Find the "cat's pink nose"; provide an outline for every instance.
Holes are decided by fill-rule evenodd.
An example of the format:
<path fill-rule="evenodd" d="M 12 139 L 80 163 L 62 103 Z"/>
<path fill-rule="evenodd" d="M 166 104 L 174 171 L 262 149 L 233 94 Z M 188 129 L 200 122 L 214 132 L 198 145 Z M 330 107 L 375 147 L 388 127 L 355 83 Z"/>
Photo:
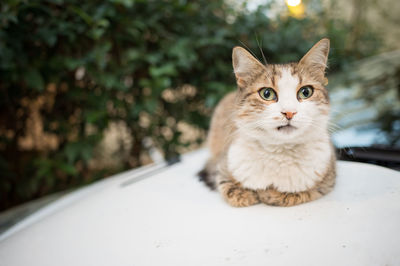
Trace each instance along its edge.
<path fill-rule="evenodd" d="M 296 113 L 297 115 L 297 112 L 280 112 L 289 120 L 291 120 Z"/>

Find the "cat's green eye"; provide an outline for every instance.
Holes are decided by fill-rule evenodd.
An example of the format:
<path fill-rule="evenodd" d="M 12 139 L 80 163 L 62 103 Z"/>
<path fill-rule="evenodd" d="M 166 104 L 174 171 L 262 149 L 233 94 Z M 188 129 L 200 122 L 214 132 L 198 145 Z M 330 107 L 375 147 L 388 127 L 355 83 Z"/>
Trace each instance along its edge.
<path fill-rule="evenodd" d="M 264 87 L 260 89 L 259 92 L 260 97 L 265 100 L 270 101 L 276 100 L 277 98 L 275 91 L 271 88 Z"/>
<path fill-rule="evenodd" d="M 297 95 L 298 99 L 306 99 L 312 96 L 312 95 L 314 91 L 313 87 L 309 86 L 304 86 L 300 88 Z"/>

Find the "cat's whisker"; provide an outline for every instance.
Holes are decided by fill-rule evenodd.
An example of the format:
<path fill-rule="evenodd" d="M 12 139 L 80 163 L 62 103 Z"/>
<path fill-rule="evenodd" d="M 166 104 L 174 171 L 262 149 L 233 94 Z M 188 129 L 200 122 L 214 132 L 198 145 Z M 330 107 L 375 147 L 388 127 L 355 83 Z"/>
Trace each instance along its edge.
<path fill-rule="evenodd" d="M 331 106 L 330 113 L 336 113 L 334 114 L 338 113 L 342 113 L 340 109 L 332 108 Z"/>
<path fill-rule="evenodd" d="M 264 62 L 265 65 L 267 65 L 267 61 L 265 57 L 264 53 L 262 49 L 262 44 L 261 42 L 261 46 L 259 41 L 257 36 L 256 34 L 256 39 L 259 49 L 261 52 Z"/>
<path fill-rule="evenodd" d="M 330 133 L 334 133 L 338 131 L 338 128 L 332 127 L 331 128 L 328 124 L 328 128 L 327 126 L 326 128 L 315 122 L 311 124 L 311 126 L 318 129 L 325 130 L 325 129 Z"/>
<path fill-rule="evenodd" d="M 333 122 L 329 121 L 328 123 L 328 127 L 331 128 L 337 129 L 338 130 L 342 130 L 343 128 L 343 127 Z"/>
<path fill-rule="evenodd" d="M 260 63 L 261 61 L 251 49 L 244 43 L 240 40 L 239 41 L 240 43 L 247 48 L 248 52 L 249 51 Z"/>

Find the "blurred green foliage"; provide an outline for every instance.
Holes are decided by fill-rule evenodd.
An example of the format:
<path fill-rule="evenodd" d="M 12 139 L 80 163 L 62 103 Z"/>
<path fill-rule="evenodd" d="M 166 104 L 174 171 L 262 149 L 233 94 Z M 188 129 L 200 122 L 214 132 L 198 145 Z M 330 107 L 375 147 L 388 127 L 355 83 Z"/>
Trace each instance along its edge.
<path fill-rule="evenodd" d="M 180 120 L 201 129 L 207 129 L 212 108 L 225 93 L 236 88 L 231 66 L 231 49 L 237 45 L 246 45 L 259 55 L 257 40 L 269 62 L 284 62 L 298 60 L 320 37 L 330 37 L 332 44 L 331 61 L 331 72 L 339 69 L 355 56 L 360 57 L 373 53 L 376 47 L 356 52 L 345 47 L 351 27 L 342 21 L 325 18 L 323 8 L 313 15 L 299 20 L 286 15 L 273 19 L 265 15 L 269 7 L 265 6 L 251 12 L 240 5 L 231 6 L 221 0 L 205 1 L 168 0 L 164 1 L 124 0 L 92 1 L 64 0 L 3 0 L 0 4 L 0 184 L 0 209 L 56 191 L 88 183 L 117 171 L 141 165 L 141 157 L 148 152 L 142 140 L 147 136 L 151 136 L 154 145 L 162 150 L 166 159 L 177 155 L 178 148 L 192 144 L 179 138 L 183 132 L 176 126 Z M 121 169 L 90 170 L 89 163 L 93 159 L 95 146 L 103 139 L 105 130 L 112 121 L 125 121 L 133 140 L 127 158 Z M 29 125 L 35 104 L 42 122 L 42 133 L 56 136 L 55 144 L 51 146 L 33 144 L 27 148 L 20 141 L 33 130 Z M 143 114 L 151 118 L 149 124 L 145 125 L 138 122 Z M 162 96 L 167 91 L 179 94 L 173 99 Z M 182 93 L 183 87 L 196 88 L 190 93 Z M 168 135 L 162 133 L 166 126 L 173 133 Z M 200 137 L 190 142 L 200 143 L 205 140 Z"/>

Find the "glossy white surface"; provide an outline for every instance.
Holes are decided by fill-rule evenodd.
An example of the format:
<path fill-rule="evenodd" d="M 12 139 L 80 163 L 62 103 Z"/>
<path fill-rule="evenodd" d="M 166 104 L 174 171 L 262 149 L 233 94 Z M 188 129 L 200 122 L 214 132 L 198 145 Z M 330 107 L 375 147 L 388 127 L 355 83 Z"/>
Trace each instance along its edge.
<path fill-rule="evenodd" d="M 93 265 L 313 265 L 400 265 L 400 173 L 380 167 L 360 163 L 339 162 L 338 167 L 339 174 L 335 191 L 319 200 L 306 204 L 289 208 L 273 207 L 262 205 L 245 208 L 234 208 L 227 205 L 217 193 L 209 190 L 195 178 L 195 173 L 203 166 L 207 153 L 203 150 L 185 156 L 183 162 L 164 169 L 159 167 L 156 173 L 143 177 L 144 172 L 155 170 L 151 168 L 125 173 L 69 195 L 40 211 L 7 232 L 0 237 L 0 266 Z"/>

